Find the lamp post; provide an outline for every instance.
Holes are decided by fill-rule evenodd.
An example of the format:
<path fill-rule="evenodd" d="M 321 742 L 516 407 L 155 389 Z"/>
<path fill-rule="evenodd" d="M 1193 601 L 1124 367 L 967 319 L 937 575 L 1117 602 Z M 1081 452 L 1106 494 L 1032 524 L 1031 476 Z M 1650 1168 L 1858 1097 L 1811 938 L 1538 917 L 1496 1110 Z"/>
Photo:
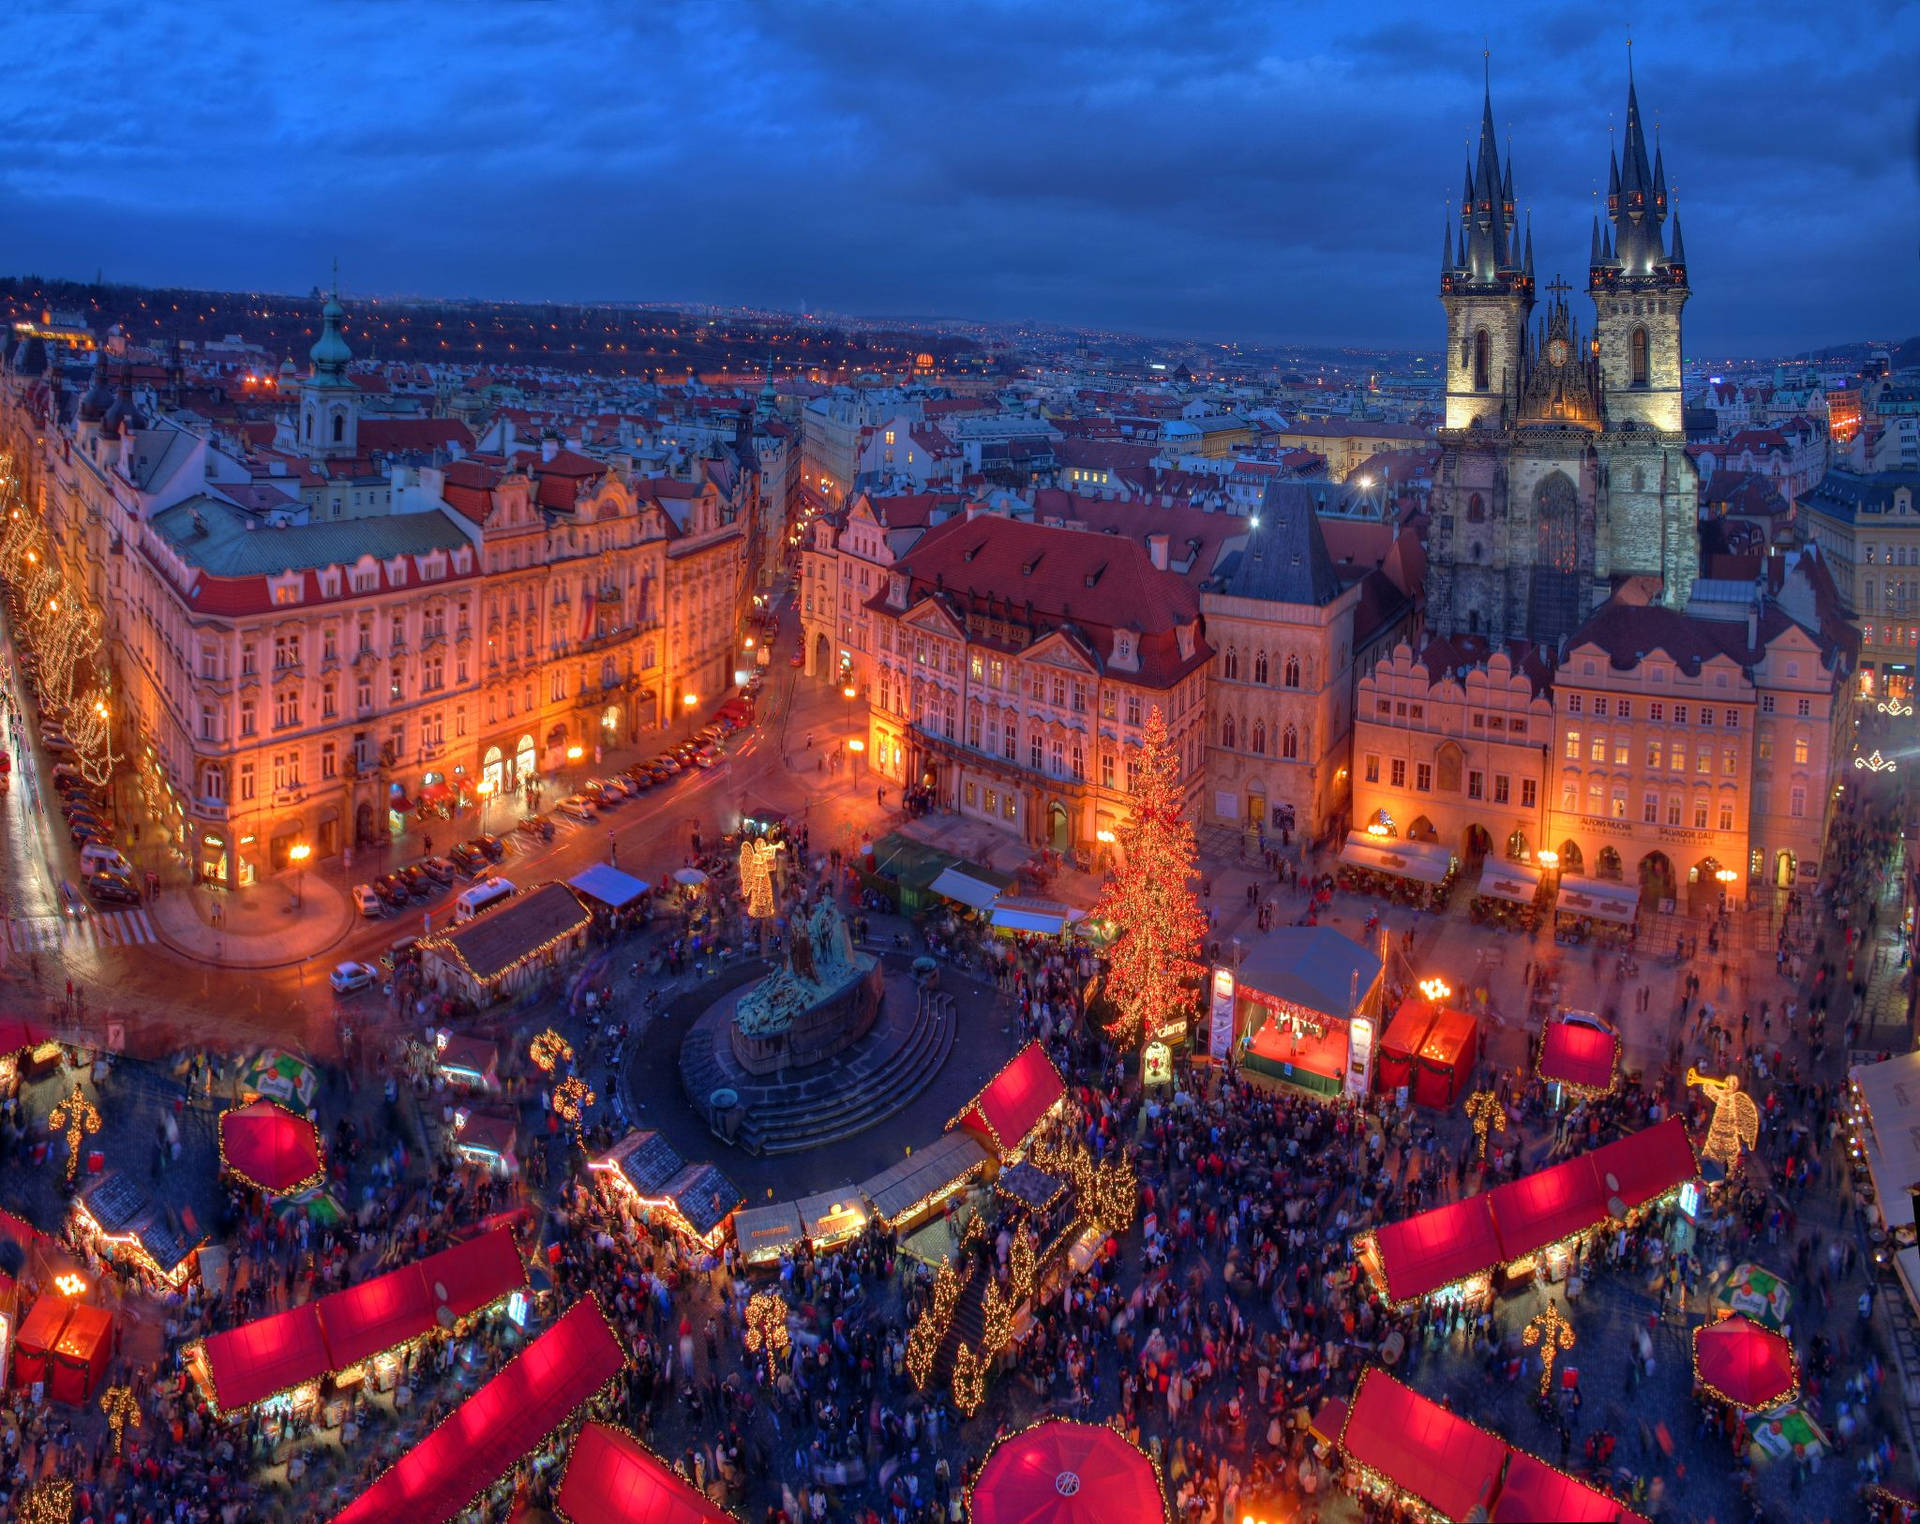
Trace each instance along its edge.
<path fill-rule="evenodd" d="M 689 724 L 690 736 L 694 727 L 693 723 L 696 717 L 696 710 L 699 700 L 696 694 L 690 691 L 682 695 L 683 712 Z"/>
<path fill-rule="evenodd" d="M 847 743 L 849 751 L 853 754 L 855 761 L 855 780 L 857 788 L 860 775 L 859 769 L 866 749 L 866 744 L 864 740 L 854 736 Z"/>
<path fill-rule="evenodd" d="M 852 733 L 851 714 L 851 704 L 857 693 L 856 685 L 849 679 L 844 681 L 842 688 L 843 702 L 843 720 L 850 738 Z M 843 679 L 847 675 L 843 671 Z"/>
<path fill-rule="evenodd" d="M 1726 867 L 1716 870 L 1715 877 L 1721 887 L 1721 909 L 1725 910 L 1728 903 L 1728 898 L 1732 892 L 1732 887 L 1739 877 L 1737 871 Z"/>
<path fill-rule="evenodd" d="M 581 745 L 575 744 L 567 747 L 565 755 L 570 768 L 576 767 L 584 757 L 584 749 Z M 577 771 L 572 781 L 577 785 L 578 779 Z"/>
<path fill-rule="evenodd" d="M 484 835 L 490 833 L 490 808 L 492 799 L 496 791 L 496 785 L 493 779 L 482 777 L 476 786 L 482 802 L 482 830 Z"/>
<path fill-rule="evenodd" d="M 296 866 L 296 877 L 294 907 L 297 911 L 303 905 L 303 879 L 305 866 L 311 854 L 311 846 L 303 842 L 294 844 L 289 850 L 289 858 Z"/>

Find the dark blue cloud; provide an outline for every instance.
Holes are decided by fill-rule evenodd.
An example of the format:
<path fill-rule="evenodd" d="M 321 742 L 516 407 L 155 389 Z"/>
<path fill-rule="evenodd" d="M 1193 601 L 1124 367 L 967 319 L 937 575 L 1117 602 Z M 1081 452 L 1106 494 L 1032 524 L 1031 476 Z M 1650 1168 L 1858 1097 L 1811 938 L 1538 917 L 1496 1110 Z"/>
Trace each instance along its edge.
<path fill-rule="evenodd" d="M 305 289 L 337 254 L 351 290 L 504 297 L 681 299 L 874 313 L 932 314 L 1307 342 L 1432 343 L 1439 222 L 1479 116 L 1483 37 L 1490 37 L 1496 120 L 1513 142 L 1518 197 L 1532 215 L 1540 274 L 1582 277 L 1591 214 L 1625 96 L 1625 30 L 1572 5 L 1495 8 L 1457 25 L 1423 5 L 1250 7 L 1123 0 L 1030 3 L 340 4 L 299 8 L 178 0 L 97 14 L 6 15 L 0 45 L 18 61 L 0 102 L 0 263 L 17 270 L 243 288 Z M 1920 9 L 1882 0 L 1836 8 L 1761 2 L 1693 7 L 1635 35 L 1641 105 L 1660 122 L 1695 282 L 1690 347 L 1697 354 L 1780 350 L 1910 329 L 1917 205 L 1911 60 L 1920 53 Z"/>

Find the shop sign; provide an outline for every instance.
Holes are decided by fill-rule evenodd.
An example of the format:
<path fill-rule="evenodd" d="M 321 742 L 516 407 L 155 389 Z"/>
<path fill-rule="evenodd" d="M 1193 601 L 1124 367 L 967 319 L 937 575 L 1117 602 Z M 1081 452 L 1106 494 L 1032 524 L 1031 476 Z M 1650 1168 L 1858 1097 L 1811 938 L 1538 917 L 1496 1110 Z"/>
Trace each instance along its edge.
<path fill-rule="evenodd" d="M 1235 981 L 1233 972 L 1226 968 L 1217 968 L 1213 975 L 1208 1050 L 1211 1060 L 1224 1064 L 1228 1060 L 1233 1038 Z"/>

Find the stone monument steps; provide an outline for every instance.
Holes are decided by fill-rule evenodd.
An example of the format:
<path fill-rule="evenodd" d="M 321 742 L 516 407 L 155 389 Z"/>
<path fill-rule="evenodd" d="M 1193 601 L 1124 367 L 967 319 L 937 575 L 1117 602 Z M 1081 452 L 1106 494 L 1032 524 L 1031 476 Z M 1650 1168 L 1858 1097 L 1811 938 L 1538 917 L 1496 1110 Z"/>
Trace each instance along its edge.
<path fill-rule="evenodd" d="M 687 1094 L 693 1097 L 703 1097 L 711 1094 L 712 1090 L 733 1083 L 713 1052 L 713 1037 L 710 1031 L 697 1028 L 688 1034 L 681 1047 L 679 1059 L 683 1083 Z"/>
<path fill-rule="evenodd" d="M 800 1151 L 851 1138 L 904 1108 L 929 1084 L 945 1062 L 955 1041 L 956 1019 L 940 1002 L 931 1002 L 917 1009 L 903 1041 L 871 1047 L 840 1066 L 837 1072 L 795 1086 L 778 1099 L 752 1103 L 739 1134 L 739 1143 L 755 1153 L 774 1154 Z"/>

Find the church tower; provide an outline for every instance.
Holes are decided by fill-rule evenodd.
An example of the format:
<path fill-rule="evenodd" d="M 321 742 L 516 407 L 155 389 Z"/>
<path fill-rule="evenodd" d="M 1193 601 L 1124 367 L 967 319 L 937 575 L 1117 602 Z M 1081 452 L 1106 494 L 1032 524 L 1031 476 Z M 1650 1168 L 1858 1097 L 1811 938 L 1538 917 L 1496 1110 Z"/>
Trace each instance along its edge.
<path fill-rule="evenodd" d="M 1516 218 L 1511 162 L 1501 169 L 1488 86 L 1483 96 L 1483 116 L 1476 160 L 1466 168 L 1457 245 L 1452 226 L 1444 226 L 1440 294 L 1448 324 L 1445 428 L 1497 427 L 1519 376 L 1519 358 L 1534 298 L 1530 235 L 1524 249 Z"/>
<path fill-rule="evenodd" d="M 310 351 L 311 371 L 301 385 L 298 448 L 307 455 L 336 458 L 353 457 L 357 452 L 358 389 L 346 373 L 353 355 L 338 328 L 344 313 L 339 301 L 336 272 L 334 287 L 322 311 L 323 332 Z"/>
<path fill-rule="evenodd" d="M 1642 119 L 1630 70 L 1623 152 L 1610 160 L 1605 230 L 1595 221 L 1588 286 L 1596 309 L 1596 334 L 1612 419 L 1617 426 L 1631 420 L 1663 434 L 1683 435 L 1682 350 L 1682 310 L 1690 295 L 1678 214 L 1674 214 L 1670 246 L 1664 232 L 1669 210 L 1663 159 L 1658 147 L 1649 166 Z"/>

